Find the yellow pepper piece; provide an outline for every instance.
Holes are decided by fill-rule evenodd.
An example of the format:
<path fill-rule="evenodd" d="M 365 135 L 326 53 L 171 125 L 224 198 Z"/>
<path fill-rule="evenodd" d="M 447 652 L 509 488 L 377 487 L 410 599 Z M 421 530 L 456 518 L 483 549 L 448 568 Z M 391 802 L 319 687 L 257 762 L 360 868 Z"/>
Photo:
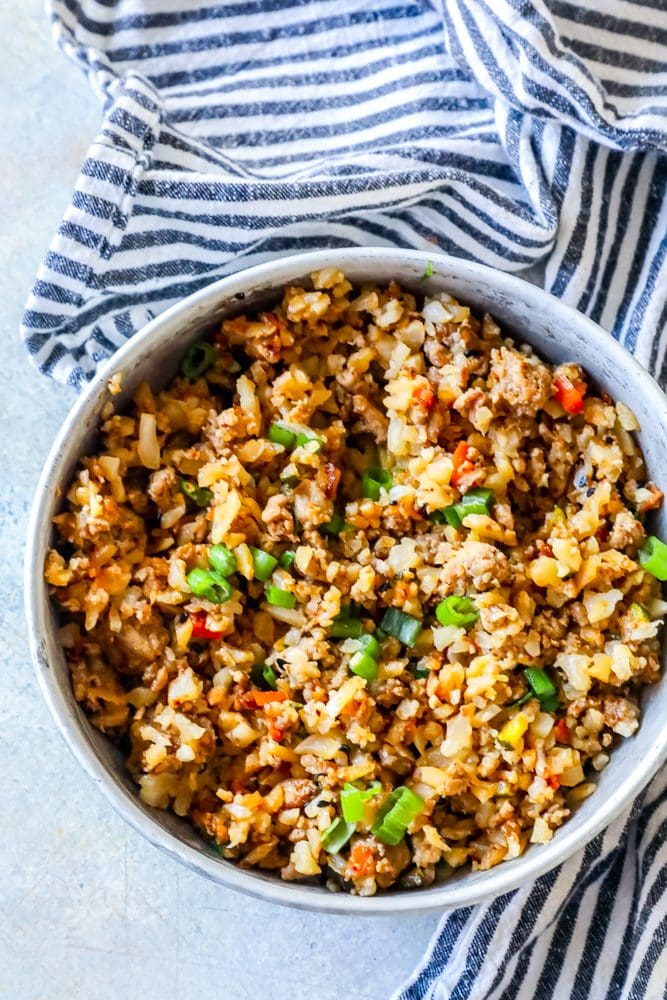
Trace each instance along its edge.
<path fill-rule="evenodd" d="M 523 742 L 522 738 L 529 725 L 527 717 L 522 713 L 518 713 L 514 717 L 507 722 L 501 729 L 498 734 L 498 741 L 504 748 L 516 750 L 520 748 Z"/>

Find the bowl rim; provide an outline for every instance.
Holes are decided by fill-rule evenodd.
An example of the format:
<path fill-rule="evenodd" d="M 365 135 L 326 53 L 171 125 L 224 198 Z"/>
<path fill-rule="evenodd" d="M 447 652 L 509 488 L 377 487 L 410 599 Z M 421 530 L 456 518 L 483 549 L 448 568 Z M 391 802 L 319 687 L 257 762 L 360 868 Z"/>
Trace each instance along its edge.
<path fill-rule="evenodd" d="M 141 810 L 138 799 L 100 761 L 80 719 L 72 713 L 47 658 L 45 635 L 52 631 L 49 615 L 49 599 L 41 566 L 37 561 L 39 539 L 51 529 L 48 521 L 50 496 L 62 477 L 62 450 L 73 428 L 84 418 L 113 374 L 127 367 L 147 342 L 158 337 L 164 328 L 213 307 L 222 298 L 230 298 L 265 281 L 265 287 L 280 290 L 296 267 L 305 274 L 326 266 L 345 267 L 362 261 L 406 262 L 426 268 L 428 263 L 455 271 L 463 278 L 477 280 L 502 295 L 526 290 L 547 308 L 552 318 L 575 326 L 603 349 L 612 363 L 624 367 L 650 397 L 655 411 L 667 425 L 667 398 L 649 373 L 608 332 L 566 303 L 522 278 L 473 261 L 437 252 L 377 246 L 328 249 L 298 253 L 258 264 L 214 281 L 166 309 L 137 332 L 104 363 L 71 408 L 45 460 L 36 489 L 29 519 L 24 569 L 25 610 L 31 654 L 41 693 L 70 751 L 118 814 L 152 845 L 212 881 L 259 899 L 301 909 L 334 914 L 385 915 L 427 913 L 476 904 L 510 891 L 547 873 L 586 845 L 621 813 L 649 782 L 667 756 L 667 727 L 654 742 L 628 777 L 601 801 L 593 814 L 573 830 L 567 821 L 559 830 L 559 836 L 539 850 L 493 867 L 480 882 L 468 886 L 466 879 L 423 890 L 408 890 L 366 897 L 331 892 L 322 886 L 309 893 L 292 883 L 258 877 L 232 863 L 224 863 L 183 842 Z"/>

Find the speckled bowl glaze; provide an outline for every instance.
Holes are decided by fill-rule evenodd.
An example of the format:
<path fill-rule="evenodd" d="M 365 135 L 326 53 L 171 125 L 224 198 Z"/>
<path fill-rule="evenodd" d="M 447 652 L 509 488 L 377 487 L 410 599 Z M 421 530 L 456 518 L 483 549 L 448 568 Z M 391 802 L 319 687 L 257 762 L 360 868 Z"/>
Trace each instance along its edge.
<path fill-rule="evenodd" d="M 128 406 L 137 383 L 145 378 L 155 389 L 167 384 L 189 344 L 229 315 L 276 299 L 283 285 L 302 281 L 315 269 L 338 266 L 352 282 L 386 282 L 392 279 L 423 294 L 446 290 L 479 311 L 488 310 L 506 330 L 553 362 L 573 360 L 581 364 L 603 390 L 632 407 L 642 426 L 640 438 L 652 480 L 667 493 L 667 399 L 655 382 L 605 331 L 574 310 L 528 282 L 477 264 L 432 253 L 382 248 L 362 248 L 307 253 L 253 267 L 206 287 L 158 316 L 121 348 L 84 392 L 66 420 L 46 462 L 34 499 L 28 538 L 25 581 L 27 618 L 38 681 L 53 717 L 73 753 L 114 808 L 148 841 L 208 879 L 263 899 L 300 908 L 344 914 L 389 914 L 433 911 L 474 904 L 513 889 L 547 872 L 584 846 L 631 802 L 667 757 L 667 684 L 664 680 L 643 693 L 643 719 L 638 734 L 621 742 L 599 779 L 599 788 L 557 832 L 550 844 L 530 846 L 522 856 L 485 872 L 458 872 L 444 882 L 419 890 L 390 890 L 369 899 L 328 891 L 322 887 L 282 882 L 277 876 L 242 869 L 216 855 L 188 823 L 170 813 L 144 806 L 116 748 L 92 726 L 74 700 L 67 665 L 57 638 L 57 624 L 42 573 L 46 552 L 52 541 L 52 524 L 78 460 L 92 448 L 111 375 L 122 371 L 123 393 L 113 400 L 118 407 Z M 662 510 L 652 530 L 667 534 L 667 514 Z M 434 272 L 430 278 L 422 279 L 429 259 Z"/>

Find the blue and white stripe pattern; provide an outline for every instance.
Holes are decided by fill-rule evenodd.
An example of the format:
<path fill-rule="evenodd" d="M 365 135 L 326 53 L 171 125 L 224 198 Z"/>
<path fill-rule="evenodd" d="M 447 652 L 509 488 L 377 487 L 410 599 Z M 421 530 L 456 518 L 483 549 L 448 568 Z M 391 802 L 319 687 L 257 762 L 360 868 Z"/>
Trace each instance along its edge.
<path fill-rule="evenodd" d="M 500 896 L 487 906 L 455 910 L 443 918 L 420 968 L 395 996 L 395 1000 L 583 1000 L 662 1000 L 667 994 L 667 775 L 662 771 L 636 803 L 630 813 L 618 819 L 581 852 L 559 868 L 515 892 Z"/>
<path fill-rule="evenodd" d="M 83 166 L 72 201 L 38 275 L 24 316 L 23 333 L 34 363 L 51 376 L 78 386 L 133 332 L 172 302 L 233 270 L 284 253 L 321 247 L 379 244 L 441 250 L 516 272 L 541 265 L 546 287 L 604 325 L 667 385 L 667 5 L 661 0 L 216 0 L 48 0 L 58 43 L 82 66 L 104 103 L 104 122 Z M 402 998 L 638 999 L 663 997 L 667 938 L 667 793 L 665 776 L 658 776 L 636 807 L 561 869 L 489 905 L 445 915 L 430 953 Z"/>
<path fill-rule="evenodd" d="M 106 105 L 102 129 L 83 167 L 71 204 L 38 276 L 24 317 L 23 332 L 36 365 L 58 379 L 79 385 L 130 334 L 166 305 L 232 270 L 288 251 L 335 245 L 388 244 L 441 249 L 515 272 L 542 263 L 547 287 L 588 313 L 627 344 L 659 377 L 667 378 L 665 299 L 667 204 L 667 12 L 646 0 L 589 0 L 588 6 L 557 0 L 407 0 L 228 0 L 210 5 L 183 0 L 49 0 L 52 19 L 60 44 L 84 69 Z"/>

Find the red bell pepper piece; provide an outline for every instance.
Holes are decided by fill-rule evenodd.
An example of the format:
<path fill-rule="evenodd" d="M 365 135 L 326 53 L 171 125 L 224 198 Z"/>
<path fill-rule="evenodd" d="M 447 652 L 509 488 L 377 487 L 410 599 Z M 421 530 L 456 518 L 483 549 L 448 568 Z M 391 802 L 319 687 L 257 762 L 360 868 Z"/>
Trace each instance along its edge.
<path fill-rule="evenodd" d="M 436 404 L 437 398 L 432 388 L 425 385 L 419 385 L 414 391 L 413 395 L 417 402 L 428 412 L 432 411 Z"/>
<path fill-rule="evenodd" d="M 452 485 L 458 486 L 464 475 L 472 470 L 474 466 L 472 462 L 468 457 L 470 451 L 470 447 L 467 442 L 460 441 L 457 445 L 452 457 L 453 465 L 453 470 L 451 478 Z"/>
<path fill-rule="evenodd" d="M 288 699 L 288 694 L 284 691 L 268 691 L 250 690 L 243 698 L 249 702 L 252 701 L 256 707 L 262 707 L 271 703 L 281 702 Z"/>
<path fill-rule="evenodd" d="M 219 639 L 222 633 L 210 630 L 206 626 L 206 612 L 190 612 L 189 616 L 192 623 L 192 639 Z"/>
<path fill-rule="evenodd" d="M 554 727 L 554 734 L 558 742 L 566 745 L 570 745 L 570 733 L 565 718 L 561 718 Z"/>
<path fill-rule="evenodd" d="M 566 412 L 573 415 L 581 412 L 583 408 L 583 402 L 587 387 L 584 382 L 579 380 L 573 383 L 567 376 L 560 374 L 554 379 L 555 397 Z"/>

